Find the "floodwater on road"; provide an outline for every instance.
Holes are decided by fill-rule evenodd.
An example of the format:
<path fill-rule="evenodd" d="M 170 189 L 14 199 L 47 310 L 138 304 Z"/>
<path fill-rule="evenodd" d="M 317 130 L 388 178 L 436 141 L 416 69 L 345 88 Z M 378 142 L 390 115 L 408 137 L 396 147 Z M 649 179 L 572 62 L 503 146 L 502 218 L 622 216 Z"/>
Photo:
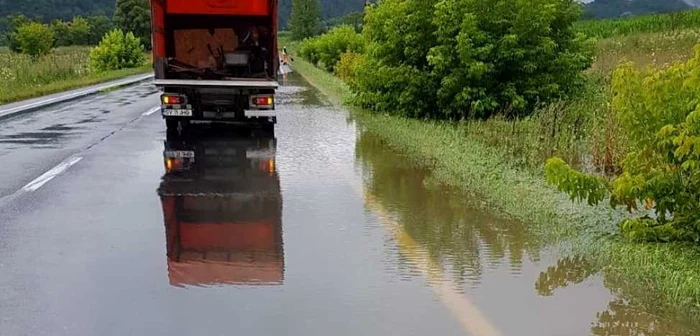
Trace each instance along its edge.
<path fill-rule="evenodd" d="M 593 271 L 583 258 L 558 259 L 555 250 L 541 245 L 525 224 L 481 210 L 473 196 L 435 182 L 430 173 L 356 125 L 345 111 L 329 104 L 294 73 L 278 93 L 279 122 L 274 132 L 203 126 L 182 137 L 166 137 L 161 117 L 144 113 L 157 103 L 157 96 L 148 85 L 130 89 L 131 101 L 100 111 L 119 95 L 119 91 L 65 108 L 6 121 L 13 127 L 0 131 L 0 159 L 16 162 L 0 179 L 0 251 L 0 335 L 527 335 L 698 335 L 694 325 L 637 306 L 616 283 Z M 20 187 L 55 166 L 65 168 L 34 190 Z M 70 111 L 97 118 L 86 125 L 73 123 L 50 115 Z"/>

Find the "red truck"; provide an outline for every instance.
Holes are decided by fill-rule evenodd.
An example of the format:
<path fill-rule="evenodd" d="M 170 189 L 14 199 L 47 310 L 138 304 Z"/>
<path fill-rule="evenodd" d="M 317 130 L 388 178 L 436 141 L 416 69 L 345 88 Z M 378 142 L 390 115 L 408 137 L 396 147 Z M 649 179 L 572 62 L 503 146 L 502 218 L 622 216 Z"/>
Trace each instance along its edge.
<path fill-rule="evenodd" d="M 191 140 L 169 139 L 165 141 L 164 158 L 165 174 L 158 189 L 164 216 L 169 280 L 172 286 L 269 285 L 281 285 L 284 280 L 284 261 L 282 219 L 282 199 L 279 179 L 275 166 L 276 141 L 273 136 L 231 137 L 217 136 L 209 133 L 195 136 Z"/>
<path fill-rule="evenodd" d="M 275 101 L 275 91 L 278 87 L 277 77 L 279 66 L 279 58 L 277 42 L 277 0 L 151 0 L 152 14 L 152 36 L 155 85 L 163 91 L 161 98 L 161 113 L 170 132 L 177 131 L 179 135 L 191 122 L 219 122 L 255 124 L 267 129 L 273 128 L 276 122 Z"/>

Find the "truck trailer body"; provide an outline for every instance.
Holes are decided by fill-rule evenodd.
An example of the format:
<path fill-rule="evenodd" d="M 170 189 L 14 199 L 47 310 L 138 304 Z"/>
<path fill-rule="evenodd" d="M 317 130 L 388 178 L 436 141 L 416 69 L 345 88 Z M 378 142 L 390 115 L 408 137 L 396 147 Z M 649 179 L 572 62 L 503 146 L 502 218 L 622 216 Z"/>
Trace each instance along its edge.
<path fill-rule="evenodd" d="M 161 112 L 170 131 L 181 130 L 191 122 L 210 121 L 254 123 L 269 129 L 276 121 L 274 93 L 278 86 L 277 77 L 279 62 L 277 39 L 277 0 L 151 0 L 152 14 L 152 36 L 155 83 L 163 92 L 161 99 Z"/>

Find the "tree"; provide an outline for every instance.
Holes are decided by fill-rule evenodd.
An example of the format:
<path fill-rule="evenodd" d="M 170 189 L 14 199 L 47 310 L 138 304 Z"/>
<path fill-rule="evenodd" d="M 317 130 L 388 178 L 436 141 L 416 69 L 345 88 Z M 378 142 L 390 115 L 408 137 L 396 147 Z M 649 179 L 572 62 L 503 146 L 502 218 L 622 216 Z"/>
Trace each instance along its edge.
<path fill-rule="evenodd" d="M 90 44 L 90 36 L 92 27 L 87 19 L 83 17 L 77 16 L 71 21 L 70 26 L 69 34 L 73 45 L 80 45 L 82 46 Z"/>
<path fill-rule="evenodd" d="M 97 45 L 108 32 L 114 29 L 114 25 L 108 17 L 104 15 L 97 15 L 95 16 L 91 16 L 87 18 L 91 28 L 88 40 L 89 40 L 89 45 Z"/>
<path fill-rule="evenodd" d="M 131 32 L 138 38 L 139 38 L 142 44 L 150 48 L 151 40 L 150 7 L 149 0 L 117 0 L 114 19 L 118 28 L 125 32 Z"/>
<path fill-rule="evenodd" d="M 51 28 L 54 32 L 55 36 L 55 47 L 69 46 L 73 44 L 72 38 L 70 32 L 70 23 L 60 20 L 54 20 L 51 24 Z"/>
<path fill-rule="evenodd" d="M 15 34 L 14 38 L 15 38 L 18 44 L 20 51 L 33 57 L 34 58 L 48 54 L 52 48 L 54 43 L 54 32 L 48 25 L 32 22 L 19 28 Z"/>
<path fill-rule="evenodd" d="M 91 51 L 90 56 L 90 65 L 93 70 L 97 72 L 137 67 L 143 65 L 145 59 L 144 52 L 144 48 L 139 39 L 131 32 L 125 33 L 119 29 L 115 29 L 105 35 L 100 44 Z"/>
<path fill-rule="evenodd" d="M 503 114 L 511 118 L 523 117 L 533 113 L 537 107 L 574 93 L 583 81 L 583 71 L 593 63 L 593 41 L 575 33 L 572 25 L 580 17 L 580 5 L 573 0 L 385 0 L 367 8 L 363 32 L 369 42 L 367 58 L 357 70 L 357 79 L 351 87 L 356 94 L 356 102 L 369 109 L 396 112 L 410 117 L 458 120 L 490 117 L 496 114 Z"/>
<path fill-rule="evenodd" d="M 320 6 L 317 0 L 292 0 L 292 8 L 290 22 L 293 40 L 302 40 L 302 39 L 314 36 L 320 33 L 321 26 L 320 25 L 320 15 L 321 11 Z"/>

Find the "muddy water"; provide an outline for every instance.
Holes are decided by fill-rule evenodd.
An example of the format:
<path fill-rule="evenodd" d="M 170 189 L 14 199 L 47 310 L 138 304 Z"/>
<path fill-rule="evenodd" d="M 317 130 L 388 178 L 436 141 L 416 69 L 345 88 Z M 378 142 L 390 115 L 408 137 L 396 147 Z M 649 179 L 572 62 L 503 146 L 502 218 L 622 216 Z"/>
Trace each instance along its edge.
<path fill-rule="evenodd" d="M 365 178 L 365 199 L 379 206 L 367 206 L 397 221 L 403 234 L 416 242 L 409 249 L 419 249 L 432 260 L 430 273 L 441 275 L 425 279 L 429 286 L 435 286 L 434 282 L 449 282 L 455 293 L 474 303 L 500 335 L 696 335 L 700 333 L 696 323 L 672 316 L 666 316 L 647 307 L 636 305 L 634 298 L 623 296 L 624 280 L 608 278 L 596 271 L 582 258 L 571 257 L 557 259 L 558 252 L 541 245 L 525 224 L 496 214 L 486 212 L 477 206 L 480 201 L 459 190 L 439 184 L 432 179 L 430 171 L 414 164 L 411 159 L 396 152 L 372 134 L 364 133 L 359 136 L 355 153 Z M 396 246 L 401 257 L 396 260 L 399 273 L 421 275 L 415 270 L 420 264 L 411 258 L 417 254 L 406 249 L 398 240 Z"/>
<path fill-rule="evenodd" d="M 111 95 L 72 105 L 69 111 L 80 112 L 72 124 L 86 118 L 95 121 L 67 130 L 62 111 L 47 111 L 7 121 L 0 135 L 0 154 L 6 161 L 0 192 L 16 190 L 71 155 L 79 155 L 82 160 L 34 192 L 21 192 L 0 201 L 0 336 L 10 335 L 334 335 L 461 335 L 484 336 L 636 335 L 696 335 L 688 324 L 637 306 L 618 282 L 599 274 L 582 259 L 559 259 L 551 248 L 541 245 L 525 224 L 479 209 L 480 200 L 434 182 L 431 174 L 360 128 L 343 110 L 332 106 L 297 76 L 291 74 L 277 96 L 279 119 L 274 134 L 206 128 L 181 139 L 167 138 L 160 116 L 146 114 L 159 99 L 147 87 L 135 88 L 128 105 L 105 114 L 100 108 Z M 51 148 L 34 148 L 35 143 L 19 144 L 15 140 L 38 140 L 52 137 Z"/>

